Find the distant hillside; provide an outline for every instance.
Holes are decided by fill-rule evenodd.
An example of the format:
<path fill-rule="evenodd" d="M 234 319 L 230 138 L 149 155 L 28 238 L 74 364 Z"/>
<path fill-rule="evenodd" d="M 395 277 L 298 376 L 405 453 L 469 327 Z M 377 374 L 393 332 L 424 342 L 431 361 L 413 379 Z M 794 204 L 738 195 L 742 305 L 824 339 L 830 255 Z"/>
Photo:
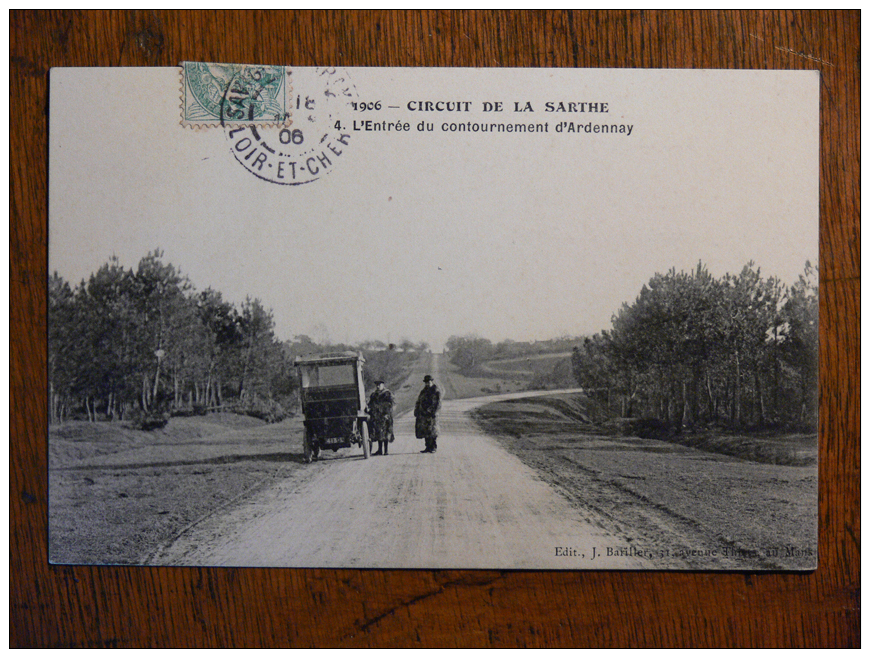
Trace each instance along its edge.
<path fill-rule="evenodd" d="M 545 341 L 521 342 L 507 340 L 494 344 L 489 340 L 475 336 L 451 337 L 446 346 L 448 359 L 457 367 L 457 371 L 466 377 L 491 378 L 523 382 L 529 389 L 546 389 L 576 387 L 571 361 L 572 349 L 582 344 L 585 338 L 562 338 Z"/>

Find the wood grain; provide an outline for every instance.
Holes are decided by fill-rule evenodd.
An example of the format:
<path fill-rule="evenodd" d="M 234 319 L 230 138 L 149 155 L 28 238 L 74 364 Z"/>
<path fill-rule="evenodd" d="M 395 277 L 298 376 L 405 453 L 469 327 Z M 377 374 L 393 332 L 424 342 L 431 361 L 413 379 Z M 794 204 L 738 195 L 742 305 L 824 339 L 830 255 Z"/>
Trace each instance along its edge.
<path fill-rule="evenodd" d="M 843 646 L 859 644 L 859 327 L 860 15 L 858 11 L 588 12 L 20 12 L 10 13 L 10 328 L 11 437 L 10 450 L 10 645 L 128 646 L 273 645 L 578 645 L 796 645 Z M 821 299 L 820 568 L 812 574 L 764 574 L 208 569 L 101 567 L 52 567 L 47 564 L 46 339 L 48 69 L 53 66 L 172 66 L 183 60 L 362 66 L 514 66 L 815 69 L 822 72 L 821 121 L 820 236 Z"/>

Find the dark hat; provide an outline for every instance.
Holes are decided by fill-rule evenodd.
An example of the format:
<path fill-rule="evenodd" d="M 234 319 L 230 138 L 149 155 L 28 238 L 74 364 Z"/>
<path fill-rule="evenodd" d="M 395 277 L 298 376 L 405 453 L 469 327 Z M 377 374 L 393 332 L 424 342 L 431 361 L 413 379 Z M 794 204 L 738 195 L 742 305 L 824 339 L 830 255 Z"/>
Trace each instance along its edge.
<path fill-rule="evenodd" d="M 433 377 L 432 376 L 427 374 L 428 375 L 424 376 L 424 382 L 427 381 L 432 381 L 433 379 Z"/>
<path fill-rule="evenodd" d="M 386 383 L 381 379 L 377 379 L 374 381 L 375 385 L 382 384 Z"/>

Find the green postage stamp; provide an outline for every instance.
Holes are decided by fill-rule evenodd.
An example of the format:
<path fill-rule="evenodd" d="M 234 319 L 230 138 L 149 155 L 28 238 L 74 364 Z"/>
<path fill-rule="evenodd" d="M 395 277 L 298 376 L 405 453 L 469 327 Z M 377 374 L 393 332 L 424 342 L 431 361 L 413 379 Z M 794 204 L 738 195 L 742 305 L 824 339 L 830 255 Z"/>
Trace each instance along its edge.
<path fill-rule="evenodd" d="M 183 62 L 182 67 L 182 120 L 184 125 L 220 125 L 231 123 L 291 124 L 292 112 L 289 105 L 292 89 L 290 72 L 283 66 Z"/>

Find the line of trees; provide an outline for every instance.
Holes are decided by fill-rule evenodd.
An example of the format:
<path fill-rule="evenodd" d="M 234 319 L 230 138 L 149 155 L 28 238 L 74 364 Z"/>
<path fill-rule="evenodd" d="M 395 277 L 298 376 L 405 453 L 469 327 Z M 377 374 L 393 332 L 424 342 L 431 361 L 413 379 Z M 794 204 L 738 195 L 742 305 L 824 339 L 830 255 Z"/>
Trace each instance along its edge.
<path fill-rule="evenodd" d="M 49 411 L 52 424 L 83 413 L 90 419 L 126 419 L 144 414 L 177 411 L 200 412 L 209 407 L 230 405 L 238 409 L 274 419 L 280 418 L 295 387 L 292 358 L 288 359 L 274 335 L 273 315 L 257 299 L 247 298 L 239 309 L 224 300 L 220 293 L 210 288 L 199 292 L 157 250 L 143 257 L 136 270 L 123 268 L 114 257 L 87 280 L 73 288 L 55 272 L 50 276 L 48 289 L 49 331 Z"/>
<path fill-rule="evenodd" d="M 819 271 L 808 262 L 798 280 L 789 288 L 776 278 L 763 278 L 760 270 L 751 262 L 738 274 L 715 279 L 701 262 L 692 272 L 655 274 L 632 304 L 625 304 L 613 318 L 611 329 L 591 337 L 575 348 L 571 361 L 578 384 L 613 415 L 628 417 L 650 417 L 680 427 L 715 421 L 736 425 L 816 424 L 817 420 Z"/>

